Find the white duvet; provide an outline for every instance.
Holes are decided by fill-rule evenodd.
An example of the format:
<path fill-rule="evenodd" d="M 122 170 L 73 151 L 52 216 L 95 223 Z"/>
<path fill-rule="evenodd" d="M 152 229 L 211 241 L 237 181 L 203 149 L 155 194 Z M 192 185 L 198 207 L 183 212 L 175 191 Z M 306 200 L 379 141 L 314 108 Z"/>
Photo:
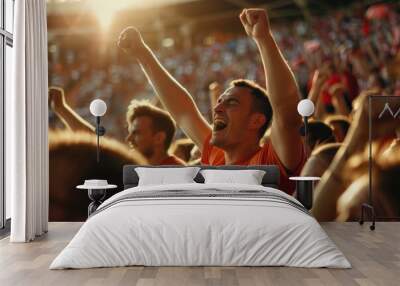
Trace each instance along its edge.
<path fill-rule="evenodd" d="M 123 201 L 113 204 L 117 199 L 135 192 L 181 190 L 196 190 L 205 192 L 211 189 L 220 191 L 259 190 L 283 197 L 298 203 L 295 199 L 276 189 L 251 185 L 211 184 L 194 184 L 187 184 L 156 186 L 142 186 L 129 189 L 115 195 L 103 203 L 98 210 L 104 209 L 88 219 L 72 240 L 50 265 L 50 269 L 106 267 L 135 265 L 158 266 L 278 266 L 351 268 L 350 264 L 313 217 L 291 205 L 257 198 L 213 197 L 191 197 L 157 198 Z"/>

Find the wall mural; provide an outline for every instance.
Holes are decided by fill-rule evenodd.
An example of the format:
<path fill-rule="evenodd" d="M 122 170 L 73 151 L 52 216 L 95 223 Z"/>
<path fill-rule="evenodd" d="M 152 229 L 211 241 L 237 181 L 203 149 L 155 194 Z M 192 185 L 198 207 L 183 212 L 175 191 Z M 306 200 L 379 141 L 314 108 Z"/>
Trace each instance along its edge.
<path fill-rule="evenodd" d="M 399 203 L 400 195 L 398 191 L 400 186 L 400 182 L 396 175 L 396 169 L 399 168 L 397 163 L 398 157 L 395 150 L 398 141 L 388 140 L 381 142 L 380 146 L 376 143 L 374 139 L 382 126 L 381 123 L 386 121 L 385 126 L 399 127 L 398 118 L 400 102 L 400 97 L 394 96 L 371 95 L 369 98 L 369 139 L 368 162 L 368 201 L 362 205 L 362 216 L 361 223 L 368 217 L 375 221 L 374 219 L 399 220 Z M 375 114 L 374 110 L 378 111 L 378 115 L 375 119 Z M 370 226 L 373 230 L 375 227 L 375 222 Z"/>
<path fill-rule="evenodd" d="M 372 18 L 351 5 L 323 15 L 315 15 L 312 21 L 300 17 L 288 22 L 269 20 L 266 12 L 258 12 L 252 24 L 238 14 L 230 19 L 215 18 L 205 25 L 200 11 L 189 22 L 175 16 L 176 11 L 185 8 L 178 5 L 159 8 L 127 9 L 103 9 L 78 2 L 64 10 L 66 3 L 54 1 L 48 4 L 49 116 L 50 200 L 50 221 L 84 221 L 87 217 L 87 208 L 90 202 L 86 190 L 75 188 L 90 179 L 102 179 L 118 187 L 107 190 L 106 198 L 122 190 L 122 171 L 124 164 L 157 165 L 278 165 L 281 175 L 280 190 L 296 197 L 296 182 L 289 177 L 315 177 L 312 213 L 320 221 L 354 221 L 360 218 L 362 204 L 368 201 L 368 142 L 369 118 L 368 95 L 400 95 L 399 15 L 396 9 L 388 9 L 386 17 Z M 400 217 L 398 177 L 400 173 L 399 138 L 400 101 L 381 101 L 372 109 L 374 135 L 372 139 L 374 164 L 379 187 L 374 188 L 375 199 L 374 206 L 379 219 L 396 219 Z M 301 118 L 297 104 L 306 97 L 313 105 L 310 115 Z M 269 49 L 260 48 L 264 43 Z"/>

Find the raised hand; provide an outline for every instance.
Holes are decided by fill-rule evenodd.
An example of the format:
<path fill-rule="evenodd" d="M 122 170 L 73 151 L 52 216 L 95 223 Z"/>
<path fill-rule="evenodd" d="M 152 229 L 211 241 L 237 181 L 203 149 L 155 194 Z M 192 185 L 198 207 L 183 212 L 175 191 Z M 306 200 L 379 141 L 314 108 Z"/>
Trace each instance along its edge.
<path fill-rule="evenodd" d="M 221 85 L 217 82 L 212 82 L 209 86 L 209 94 L 211 105 L 211 109 L 213 109 L 214 108 L 216 104 L 218 99 L 222 92 L 222 89 Z"/>
<path fill-rule="evenodd" d="M 239 16 L 240 19 L 244 27 L 247 34 L 252 37 L 256 40 L 258 39 L 265 38 L 270 35 L 270 29 L 269 22 L 266 10 L 262 9 L 244 9 Z"/>
<path fill-rule="evenodd" d="M 221 95 L 222 91 L 221 86 L 218 82 L 212 82 L 209 86 L 209 90 L 210 96 L 217 98 Z"/>
<path fill-rule="evenodd" d="M 50 87 L 49 90 L 49 95 L 48 99 L 50 107 L 56 112 L 60 111 L 61 109 L 65 107 L 66 103 L 66 102 L 63 89 L 59 87 Z"/>
<path fill-rule="evenodd" d="M 95 128 L 88 122 L 84 119 L 70 107 L 66 101 L 63 88 L 53 86 L 49 88 L 48 97 L 48 101 L 50 106 L 64 125 L 69 129 L 73 131 L 77 131 L 94 132 Z"/>
<path fill-rule="evenodd" d="M 395 137 L 398 126 L 398 119 L 393 116 L 390 112 L 382 112 L 387 104 L 390 106 L 391 110 L 395 113 L 400 109 L 400 103 L 397 98 L 390 98 L 379 100 L 374 100 L 371 106 L 371 118 L 373 126 L 372 139 L 376 139 L 388 137 Z M 362 92 L 356 100 L 357 107 L 354 111 L 353 120 L 348 133 L 349 135 L 345 138 L 349 141 L 349 145 L 355 145 L 366 146 L 362 143 L 368 142 L 369 118 L 369 95 L 380 95 L 376 91 L 370 90 Z"/>
<path fill-rule="evenodd" d="M 142 54 L 145 47 L 145 44 L 140 33 L 135 27 L 131 26 L 126 28 L 120 33 L 118 40 L 118 47 L 120 48 L 128 54 L 135 57 L 140 57 L 141 53 Z"/>
<path fill-rule="evenodd" d="M 329 75 L 324 66 L 321 68 L 316 70 L 313 76 L 312 83 L 312 87 L 316 87 L 322 89 L 326 81 L 329 77 Z"/>

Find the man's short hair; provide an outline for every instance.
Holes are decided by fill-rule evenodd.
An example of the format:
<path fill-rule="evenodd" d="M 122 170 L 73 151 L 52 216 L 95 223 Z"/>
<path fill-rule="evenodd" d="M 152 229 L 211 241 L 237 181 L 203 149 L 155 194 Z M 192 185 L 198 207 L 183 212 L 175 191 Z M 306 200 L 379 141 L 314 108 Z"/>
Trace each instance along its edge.
<path fill-rule="evenodd" d="M 132 100 L 127 110 L 126 119 L 129 127 L 136 118 L 146 116 L 151 118 L 153 131 L 158 132 L 165 132 L 166 136 L 164 144 L 165 144 L 165 149 L 168 150 L 171 144 L 175 134 L 176 128 L 175 123 L 169 113 L 153 105 L 147 101 Z"/>
<path fill-rule="evenodd" d="M 266 121 L 259 131 L 259 138 L 263 137 L 270 124 L 272 120 L 273 112 L 266 90 L 264 89 L 256 83 L 250 80 L 242 79 L 239 79 L 231 81 L 230 86 L 233 87 L 241 87 L 248 88 L 253 96 L 253 101 L 252 108 L 254 112 L 260 113 L 264 115 L 266 119 Z"/>
<path fill-rule="evenodd" d="M 336 142 L 335 137 L 334 137 L 332 128 L 330 126 L 319 120 L 317 120 L 311 119 L 308 124 L 308 136 L 307 141 L 310 146 L 312 148 L 319 144 L 332 143 Z M 300 129 L 300 133 L 303 137 L 305 134 L 305 128 L 303 124 Z"/>

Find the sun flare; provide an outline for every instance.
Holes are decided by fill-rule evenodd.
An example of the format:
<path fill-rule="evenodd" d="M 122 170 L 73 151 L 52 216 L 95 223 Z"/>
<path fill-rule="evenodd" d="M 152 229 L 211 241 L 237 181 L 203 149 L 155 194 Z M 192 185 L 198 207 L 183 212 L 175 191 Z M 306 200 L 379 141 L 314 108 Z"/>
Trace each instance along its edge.
<path fill-rule="evenodd" d="M 90 0 L 89 3 L 89 7 L 93 12 L 96 16 L 99 23 L 99 24 L 103 30 L 108 30 L 112 23 L 116 13 L 133 2 L 129 1 L 120 1 L 98 0 Z"/>

